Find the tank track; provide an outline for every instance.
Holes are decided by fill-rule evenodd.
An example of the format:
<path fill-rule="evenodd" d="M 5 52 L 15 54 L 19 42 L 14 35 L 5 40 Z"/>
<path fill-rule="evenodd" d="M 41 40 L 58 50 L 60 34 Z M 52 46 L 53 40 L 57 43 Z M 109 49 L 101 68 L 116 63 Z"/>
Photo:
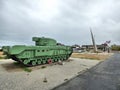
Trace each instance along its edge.
<path fill-rule="evenodd" d="M 60 60 L 63 61 L 67 60 L 71 55 L 70 53 L 69 55 L 65 55 L 57 56 L 58 55 L 54 56 L 44 56 L 40 57 L 32 58 L 32 60 L 27 58 L 25 59 L 20 59 L 15 56 L 11 56 L 12 59 L 26 66 L 30 66 L 28 67 L 34 66 L 46 64 L 57 62 Z"/>
<path fill-rule="evenodd" d="M 23 64 L 23 65 L 31 67 L 33 65 L 28 64 L 24 64 L 23 62 L 24 61 L 19 59 L 15 56 L 11 56 L 11 57 L 13 60 L 18 62 L 19 63 Z"/>

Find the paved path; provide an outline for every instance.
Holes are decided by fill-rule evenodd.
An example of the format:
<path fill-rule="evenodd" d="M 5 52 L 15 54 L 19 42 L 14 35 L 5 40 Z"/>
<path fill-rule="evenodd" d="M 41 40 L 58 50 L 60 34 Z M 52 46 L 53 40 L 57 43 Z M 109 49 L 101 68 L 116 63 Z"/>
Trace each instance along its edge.
<path fill-rule="evenodd" d="M 117 53 L 115 54 L 109 59 L 103 62 L 91 69 L 84 73 L 85 74 L 80 75 L 73 79 L 67 82 L 60 86 L 53 89 L 54 90 L 120 90 L 120 53 Z"/>

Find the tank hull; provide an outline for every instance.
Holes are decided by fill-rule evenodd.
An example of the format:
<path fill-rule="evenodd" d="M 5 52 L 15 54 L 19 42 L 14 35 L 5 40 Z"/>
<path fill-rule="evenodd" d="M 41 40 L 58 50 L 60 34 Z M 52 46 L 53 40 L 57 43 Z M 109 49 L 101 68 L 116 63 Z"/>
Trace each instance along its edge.
<path fill-rule="evenodd" d="M 60 60 L 63 61 L 63 60 L 67 60 L 69 58 L 73 51 L 72 52 L 72 47 L 63 45 L 57 45 L 57 44 L 56 40 L 48 38 L 43 38 L 33 37 L 33 41 L 35 41 L 35 46 L 31 46 L 19 45 L 15 45 L 11 47 L 9 46 L 3 46 L 3 48 L 2 48 L 4 52 L 7 56 L 8 58 L 12 58 L 14 60 L 27 66 L 33 66 L 43 64 L 49 63 L 56 62 Z"/>
<path fill-rule="evenodd" d="M 37 65 L 44 64 L 52 62 L 56 62 L 60 60 L 63 61 L 63 60 L 67 60 L 70 56 L 72 53 L 72 48 L 68 46 L 56 46 L 58 45 L 54 46 L 24 46 L 20 45 L 22 46 L 18 45 L 20 46 L 14 46 L 9 48 L 9 52 L 8 53 L 9 57 L 16 61 L 17 61 L 27 66 L 33 66 Z"/>

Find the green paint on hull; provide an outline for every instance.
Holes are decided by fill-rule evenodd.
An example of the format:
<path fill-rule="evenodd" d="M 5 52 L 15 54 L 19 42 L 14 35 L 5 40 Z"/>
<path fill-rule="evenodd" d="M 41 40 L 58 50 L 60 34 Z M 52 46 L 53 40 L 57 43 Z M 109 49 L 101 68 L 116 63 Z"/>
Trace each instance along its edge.
<path fill-rule="evenodd" d="M 19 45 L 15 45 L 11 47 L 9 46 L 4 46 L 3 49 L 4 53 L 8 56 L 14 60 L 19 62 L 27 66 L 33 66 L 43 64 L 49 63 L 49 60 L 53 61 L 51 62 L 56 62 L 60 60 L 65 60 L 69 58 L 72 53 L 72 48 L 69 46 L 57 45 L 57 44 L 56 40 L 48 38 L 45 38 L 33 37 L 33 41 L 35 41 L 35 46 L 31 46 Z"/>

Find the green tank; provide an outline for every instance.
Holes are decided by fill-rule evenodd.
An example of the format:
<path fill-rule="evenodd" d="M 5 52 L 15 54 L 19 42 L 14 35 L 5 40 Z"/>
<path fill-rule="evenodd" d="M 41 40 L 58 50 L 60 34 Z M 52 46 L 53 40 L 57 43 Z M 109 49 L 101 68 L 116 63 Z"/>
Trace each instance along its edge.
<path fill-rule="evenodd" d="M 33 37 L 32 40 L 35 41 L 35 46 L 31 46 L 19 45 L 15 45 L 11 47 L 9 46 L 3 46 L 2 49 L 4 53 L 4 55 L 5 53 L 7 57 L 12 59 L 16 61 L 25 65 L 26 66 L 33 66 L 43 64 L 49 63 L 56 62 L 60 60 L 62 60 L 60 61 L 66 60 L 71 56 L 72 52 L 73 52 L 72 47 L 58 44 L 56 41 L 56 40 L 50 38 L 38 37 Z"/>

